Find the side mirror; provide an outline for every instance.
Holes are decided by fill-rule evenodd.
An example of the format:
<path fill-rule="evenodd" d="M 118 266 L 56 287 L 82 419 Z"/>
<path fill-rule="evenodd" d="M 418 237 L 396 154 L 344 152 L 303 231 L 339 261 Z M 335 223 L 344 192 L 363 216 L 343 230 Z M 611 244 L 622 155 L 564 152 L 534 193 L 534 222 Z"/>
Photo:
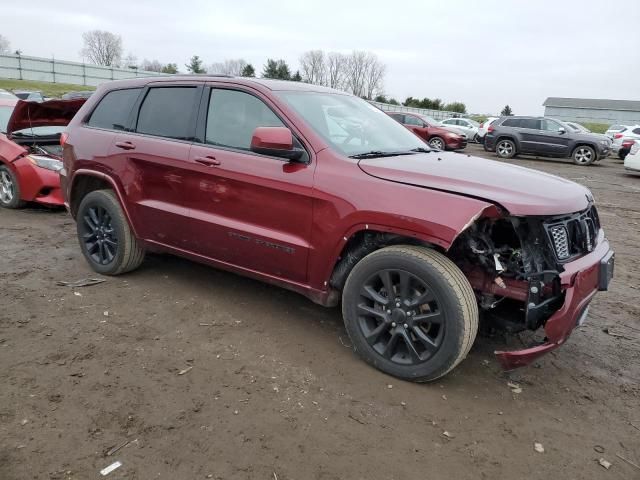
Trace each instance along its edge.
<path fill-rule="evenodd" d="M 285 127 L 259 127 L 254 130 L 251 142 L 250 149 L 253 152 L 265 155 L 283 158 L 296 161 L 302 158 L 305 152 L 301 149 L 294 148 L 293 143 L 293 136 L 291 131 Z"/>
<path fill-rule="evenodd" d="M 564 134 L 566 133 L 566 129 L 564 127 L 560 127 L 558 130 L 558 131 L 560 134 Z"/>

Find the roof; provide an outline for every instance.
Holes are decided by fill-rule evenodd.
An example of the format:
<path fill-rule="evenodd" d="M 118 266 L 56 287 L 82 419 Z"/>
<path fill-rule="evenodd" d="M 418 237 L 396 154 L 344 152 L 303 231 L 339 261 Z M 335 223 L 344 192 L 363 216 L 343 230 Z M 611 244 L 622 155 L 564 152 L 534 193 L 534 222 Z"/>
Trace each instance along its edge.
<path fill-rule="evenodd" d="M 631 111 L 640 112 L 640 101 L 626 100 L 594 99 L 571 98 L 557 97 L 549 97 L 544 101 L 543 106 L 572 108 L 585 109 L 614 110 Z"/>
<path fill-rule="evenodd" d="M 269 90 L 276 91 L 309 91 L 341 94 L 345 95 L 346 93 L 341 91 L 322 86 L 301 82 L 259 78 L 249 77 L 235 77 L 224 75 L 198 74 L 197 75 L 181 74 L 176 75 L 141 77 L 129 79 L 117 80 L 101 84 L 100 87 L 107 85 L 116 85 L 121 88 L 124 87 L 140 86 L 152 83 L 189 81 L 214 81 L 220 83 L 238 84 L 252 86 L 261 86 Z"/>

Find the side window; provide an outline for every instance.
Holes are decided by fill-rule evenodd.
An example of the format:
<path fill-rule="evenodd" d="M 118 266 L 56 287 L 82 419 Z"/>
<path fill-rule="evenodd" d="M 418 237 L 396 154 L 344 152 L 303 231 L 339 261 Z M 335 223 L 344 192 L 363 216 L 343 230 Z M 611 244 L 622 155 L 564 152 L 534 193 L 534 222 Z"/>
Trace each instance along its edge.
<path fill-rule="evenodd" d="M 393 119 L 401 123 L 404 123 L 404 119 L 402 114 L 389 114 Z"/>
<path fill-rule="evenodd" d="M 503 121 L 502 126 L 511 127 L 520 127 L 521 123 L 521 119 L 517 119 L 511 118 Z"/>
<path fill-rule="evenodd" d="M 640 127 L 638 128 L 636 128 L 632 130 L 632 133 L 640 135 Z"/>
<path fill-rule="evenodd" d="M 540 120 L 536 119 L 521 119 L 520 122 L 520 128 L 539 130 L 541 129 Z"/>
<path fill-rule="evenodd" d="M 136 88 L 134 89 L 114 90 L 105 95 L 94 110 L 87 123 L 90 126 L 107 129 L 116 130 L 124 130 L 132 108 L 142 88 Z"/>
<path fill-rule="evenodd" d="M 164 137 L 187 140 L 193 136 L 191 129 L 198 88 L 194 87 L 165 87 L 151 88 L 145 98 L 139 111 L 136 132 Z"/>
<path fill-rule="evenodd" d="M 561 128 L 560 124 L 552 120 L 551 120 L 546 119 L 542 120 L 542 130 L 549 131 L 557 132 Z"/>
<path fill-rule="evenodd" d="M 405 116 L 405 122 L 403 122 L 407 125 L 416 126 L 420 127 L 423 126 L 423 122 L 414 116 L 408 115 Z"/>
<path fill-rule="evenodd" d="M 205 139 L 206 143 L 240 149 L 249 150 L 254 130 L 258 127 L 284 126 L 282 122 L 264 102 L 252 95 L 240 91 L 219 89 L 213 89 L 210 97 L 207 118 Z"/>
<path fill-rule="evenodd" d="M 456 121 L 454 120 L 446 120 L 442 122 L 443 124 L 450 125 L 456 125 Z"/>

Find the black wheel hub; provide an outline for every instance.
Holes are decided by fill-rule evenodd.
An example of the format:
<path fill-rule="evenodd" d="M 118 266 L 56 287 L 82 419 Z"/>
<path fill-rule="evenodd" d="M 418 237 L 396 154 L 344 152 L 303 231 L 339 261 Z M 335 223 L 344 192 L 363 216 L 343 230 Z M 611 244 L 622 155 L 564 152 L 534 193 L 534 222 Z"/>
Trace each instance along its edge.
<path fill-rule="evenodd" d="M 82 229 L 81 241 L 83 242 L 88 254 L 93 261 L 101 265 L 107 265 L 114 260 L 118 249 L 118 240 L 112 224 L 112 217 L 106 209 L 100 206 L 92 206 L 87 209 L 83 216 L 81 225 Z"/>
<path fill-rule="evenodd" d="M 428 361 L 439 349 L 443 342 L 445 329 L 444 312 L 439 309 L 440 302 L 436 294 L 422 279 L 407 271 L 394 269 L 388 269 L 374 273 L 362 286 L 358 306 L 358 324 L 366 340 L 375 351 L 386 359 L 401 365 L 414 365 Z"/>

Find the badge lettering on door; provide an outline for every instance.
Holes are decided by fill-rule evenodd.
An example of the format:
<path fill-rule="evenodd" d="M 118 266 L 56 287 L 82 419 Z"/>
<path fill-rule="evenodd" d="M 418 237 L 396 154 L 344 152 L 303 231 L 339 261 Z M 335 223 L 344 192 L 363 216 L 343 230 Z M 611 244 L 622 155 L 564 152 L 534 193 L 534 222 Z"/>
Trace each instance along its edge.
<path fill-rule="evenodd" d="M 241 234 L 234 232 L 228 232 L 229 237 L 248 242 L 252 242 L 258 245 L 282 251 L 288 254 L 292 254 L 295 253 L 295 249 L 287 246 L 278 244 L 268 241 L 257 238 L 253 238 L 247 235 Z"/>

